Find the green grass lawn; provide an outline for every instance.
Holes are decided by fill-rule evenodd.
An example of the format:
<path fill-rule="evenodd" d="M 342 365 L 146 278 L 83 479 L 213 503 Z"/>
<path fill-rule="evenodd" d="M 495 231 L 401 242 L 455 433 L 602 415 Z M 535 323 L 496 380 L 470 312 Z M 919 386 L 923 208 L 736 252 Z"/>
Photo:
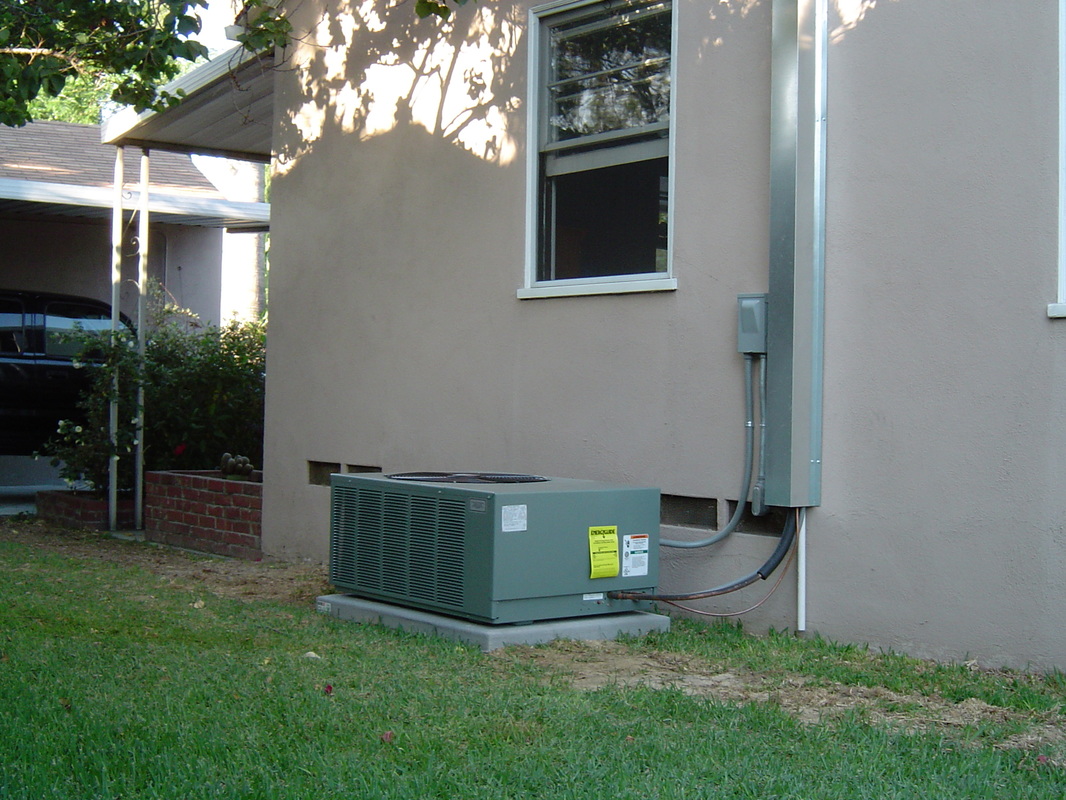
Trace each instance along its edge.
<path fill-rule="evenodd" d="M 687 798 L 1066 798 L 1066 744 L 1049 733 L 1062 728 L 1066 689 L 1062 678 L 974 671 L 786 636 L 750 637 L 734 627 L 680 623 L 672 633 L 628 643 L 627 650 L 694 659 L 713 670 L 756 676 L 768 690 L 766 699 L 736 702 L 686 694 L 681 689 L 615 685 L 584 692 L 521 648 L 493 657 L 454 643 L 338 621 L 303 606 L 237 601 L 193 591 L 140 569 L 91 558 L 62 556 L 4 539 L 0 525 L 0 798 L 301 798 Z M 881 687 L 890 691 L 877 709 L 855 708 L 811 723 L 774 698 L 774 686 Z M 924 697 L 946 705 L 976 701 L 1003 711 L 972 724 L 921 725 Z"/>

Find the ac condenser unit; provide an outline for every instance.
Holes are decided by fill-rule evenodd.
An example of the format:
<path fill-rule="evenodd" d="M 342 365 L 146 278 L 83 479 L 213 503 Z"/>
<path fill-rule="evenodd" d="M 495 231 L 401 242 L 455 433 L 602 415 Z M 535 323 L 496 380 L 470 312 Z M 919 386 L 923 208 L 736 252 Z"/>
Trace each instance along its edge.
<path fill-rule="evenodd" d="M 493 624 L 514 623 L 640 610 L 648 603 L 610 599 L 605 595 L 612 590 L 654 591 L 658 578 L 659 490 L 561 478 L 477 473 L 409 473 L 404 475 L 336 474 L 331 477 L 330 580 L 337 587 L 352 594 Z"/>

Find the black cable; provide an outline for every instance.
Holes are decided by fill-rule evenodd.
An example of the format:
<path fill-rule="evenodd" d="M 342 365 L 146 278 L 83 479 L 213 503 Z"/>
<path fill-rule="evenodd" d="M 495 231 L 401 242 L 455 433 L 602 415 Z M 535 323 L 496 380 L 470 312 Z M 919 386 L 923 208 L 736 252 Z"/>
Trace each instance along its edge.
<path fill-rule="evenodd" d="M 795 513 L 789 513 L 783 530 L 776 548 L 768 560 L 756 571 L 734 582 L 710 589 L 695 592 L 679 594 L 654 594 L 637 592 L 611 591 L 606 594 L 609 599 L 640 600 L 681 601 L 704 599 L 733 592 L 746 587 L 759 580 L 766 580 L 779 565 L 795 540 L 796 526 Z"/>

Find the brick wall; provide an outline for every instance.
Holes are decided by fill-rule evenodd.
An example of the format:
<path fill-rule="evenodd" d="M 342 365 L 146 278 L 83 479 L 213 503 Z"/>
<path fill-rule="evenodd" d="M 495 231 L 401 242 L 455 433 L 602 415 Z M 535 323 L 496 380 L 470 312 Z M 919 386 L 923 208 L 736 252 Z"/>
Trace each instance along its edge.
<path fill-rule="evenodd" d="M 256 560 L 262 557 L 261 532 L 262 482 L 221 479 L 214 470 L 181 472 L 146 472 L 145 480 L 144 524 L 146 540 L 221 555 Z"/>
<path fill-rule="evenodd" d="M 90 493 L 65 490 L 49 490 L 36 492 L 36 514 L 42 519 L 70 527 L 103 530 L 109 529 L 108 499 Z M 133 500 L 120 498 L 116 524 L 120 530 L 128 530 L 134 527 L 134 517 Z"/>

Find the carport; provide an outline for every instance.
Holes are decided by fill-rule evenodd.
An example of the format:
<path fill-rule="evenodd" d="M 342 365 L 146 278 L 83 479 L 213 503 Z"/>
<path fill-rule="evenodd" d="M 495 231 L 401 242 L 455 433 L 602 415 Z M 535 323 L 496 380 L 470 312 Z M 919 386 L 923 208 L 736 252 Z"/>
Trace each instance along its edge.
<path fill-rule="evenodd" d="M 137 323 L 140 350 L 143 357 L 146 335 L 142 321 L 145 307 L 149 240 L 148 221 L 152 212 L 148 188 L 152 150 L 220 156 L 269 164 L 273 129 L 273 54 L 251 53 L 238 46 L 165 86 L 166 92 L 184 97 L 180 103 L 161 112 L 127 110 L 105 124 L 101 140 L 116 147 L 112 207 L 112 293 L 112 330 L 118 329 L 118 295 L 120 282 L 122 217 L 126 210 L 135 209 L 139 227 L 139 293 Z M 139 179 L 141 190 L 127 202 L 121 190 L 125 179 L 125 148 L 140 148 Z M 135 526 L 143 526 L 143 440 L 138 436 L 135 475 Z M 111 462 L 109 494 L 109 521 L 112 531 L 117 527 L 117 456 Z M 111 430 L 113 442 L 118 428 L 118 403 L 111 406 Z M 260 223 L 266 230 L 269 218 Z"/>

